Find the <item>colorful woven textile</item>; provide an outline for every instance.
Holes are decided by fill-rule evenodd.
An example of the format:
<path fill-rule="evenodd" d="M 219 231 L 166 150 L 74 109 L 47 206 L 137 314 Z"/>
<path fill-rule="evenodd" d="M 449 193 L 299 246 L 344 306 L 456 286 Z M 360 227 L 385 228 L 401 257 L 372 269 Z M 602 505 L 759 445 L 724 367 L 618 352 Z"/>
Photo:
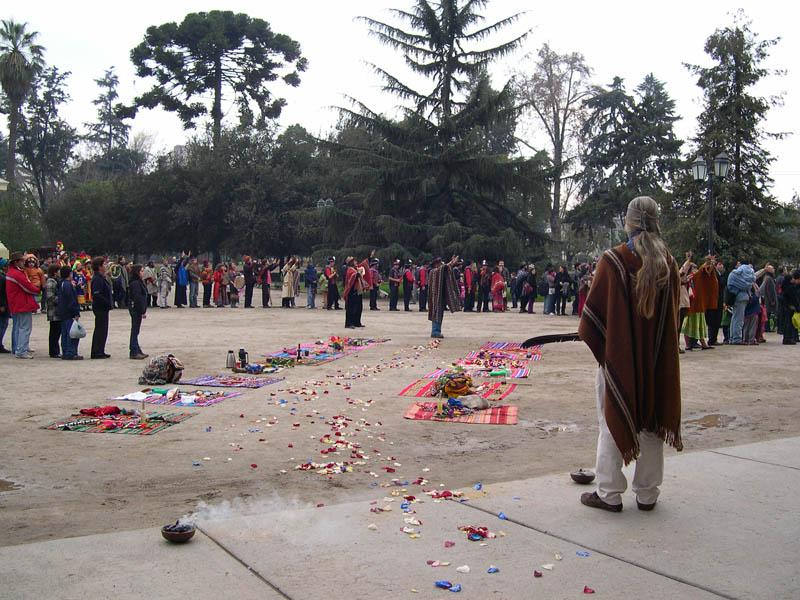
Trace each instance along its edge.
<path fill-rule="evenodd" d="M 473 424 L 512 425 L 518 423 L 517 407 L 508 405 L 493 407 L 485 410 L 475 411 L 471 414 L 455 417 L 440 417 L 436 415 L 437 403 L 433 402 L 415 402 L 409 408 L 403 417 L 412 420 L 424 420 Z"/>
<path fill-rule="evenodd" d="M 96 433 L 108 433 L 138 435 L 150 435 L 160 432 L 193 416 L 194 413 L 165 412 L 163 413 L 151 413 L 147 415 L 147 420 L 143 423 L 139 415 L 117 415 L 105 417 L 86 417 L 78 415 L 52 423 L 42 428 L 50 430 L 69 431 Z"/>
<path fill-rule="evenodd" d="M 517 385 L 500 382 L 487 382 L 479 386 L 479 395 L 487 400 L 498 401 L 505 398 L 516 389 Z M 420 398 L 426 398 L 433 397 L 436 384 L 436 379 L 421 379 L 415 381 L 399 392 L 399 396 L 408 396 Z"/>
<path fill-rule="evenodd" d="M 530 373 L 530 369 L 526 367 L 520 368 L 510 369 L 509 374 L 505 377 L 514 378 L 524 378 L 528 377 Z M 491 370 L 478 368 L 470 368 L 464 365 L 464 371 L 473 377 L 488 377 Z M 437 379 L 452 371 L 452 369 L 438 369 L 429 373 L 424 376 L 425 379 Z"/>
<path fill-rule="evenodd" d="M 355 338 L 340 338 L 334 336 L 328 340 L 317 342 L 299 344 L 302 357 L 300 364 L 307 364 L 314 365 L 327 363 L 356 353 L 362 350 L 387 341 L 387 339 Z M 292 346 L 264 355 L 268 358 L 297 359 L 297 346 Z"/>
<path fill-rule="evenodd" d="M 525 354 L 541 354 L 542 346 L 534 346 L 526 349 L 522 347 L 521 343 L 511 342 L 487 342 L 481 346 L 481 350 L 503 350 L 511 352 L 517 352 Z"/>
<path fill-rule="evenodd" d="M 117 401 L 122 401 L 143 402 L 148 404 L 161 405 L 196 407 L 204 407 L 213 405 L 221 402 L 227 399 L 242 395 L 243 392 L 231 391 L 189 390 L 179 390 L 179 393 L 171 397 L 165 394 L 160 394 L 151 392 L 137 392 L 111 399 Z"/>
<path fill-rule="evenodd" d="M 282 381 L 285 378 L 276 378 L 254 377 L 232 374 L 223 374 L 216 376 L 208 375 L 186 380 L 182 383 L 189 385 L 193 385 L 203 387 L 226 387 L 256 389 Z"/>

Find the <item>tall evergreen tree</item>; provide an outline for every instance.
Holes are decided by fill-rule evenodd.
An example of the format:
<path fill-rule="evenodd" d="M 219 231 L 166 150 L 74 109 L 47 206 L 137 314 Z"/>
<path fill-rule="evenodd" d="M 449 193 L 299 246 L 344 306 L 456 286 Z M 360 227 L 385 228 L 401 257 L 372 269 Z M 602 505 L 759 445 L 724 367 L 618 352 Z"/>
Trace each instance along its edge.
<path fill-rule="evenodd" d="M 497 141 L 518 113 L 510 83 L 499 90 L 492 89 L 485 74 L 487 64 L 517 49 L 527 34 L 488 48 L 478 47 L 486 38 L 519 20 L 516 14 L 489 25 L 478 11 L 487 4 L 486 0 L 417 0 L 411 9 L 391 11 L 405 25 L 395 25 L 364 17 L 372 33 L 383 43 L 401 52 L 411 71 L 430 80 L 429 90 L 415 90 L 380 67 L 374 68 L 384 81 L 384 89 L 407 102 L 401 121 L 393 121 L 356 102 L 356 110 L 342 110 L 350 125 L 367 129 L 374 144 L 352 149 L 372 169 L 378 181 L 348 239 L 349 245 L 372 244 L 386 247 L 394 243 L 399 251 L 415 255 L 423 251 L 440 254 L 468 252 L 472 255 L 520 257 L 524 246 L 536 236 L 526 211 L 513 203 L 517 194 L 527 197 L 544 193 L 543 157 L 525 160 L 492 150 L 490 140 Z"/>
<path fill-rule="evenodd" d="M 130 127 L 120 115 L 118 104 L 119 95 L 117 89 L 120 81 L 114 71 L 114 66 L 105 71 L 103 77 L 94 80 L 100 89 L 100 95 L 92 101 L 97 108 L 97 118 L 95 122 L 85 124 L 89 131 L 88 140 L 98 146 L 105 157 L 110 157 L 114 148 L 123 148 L 127 146 Z"/>
<path fill-rule="evenodd" d="M 781 212 L 770 190 L 772 182 L 768 171 L 774 159 L 764 145 L 766 140 L 783 138 L 784 134 L 767 132 L 763 126 L 770 108 L 781 102 L 781 97 L 766 97 L 758 95 L 755 88 L 765 77 L 782 73 L 765 67 L 771 49 L 780 39 L 760 39 L 740 13 L 733 25 L 718 29 L 707 39 L 704 49 L 712 61 L 711 66 L 687 65 L 703 92 L 704 105 L 698 120 L 698 132 L 693 141 L 692 156 L 703 156 L 711 169 L 714 156 L 726 151 L 731 157 L 731 172 L 726 182 L 715 181 L 713 189 L 716 200 L 714 245 L 722 255 L 732 259 L 764 259 L 777 257 L 782 253 L 777 234 Z M 706 200 L 705 183 L 693 183 L 688 175 L 684 175 L 676 185 L 675 201 L 670 216 L 674 224 L 674 242 L 688 248 L 705 246 L 708 204 Z"/>
<path fill-rule="evenodd" d="M 148 28 L 143 42 L 131 51 L 131 58 L 140 77 L 154 77 L 156 85 L 136 99 L 136 107 L 154 108 L 159 105 L 168 111 L 176 112 L 186 128 L 191 128 L 198 117 L 210 113 L 202 99 L 210 94 L 212 99 L 211 114 L 214 145 L 220 142 L 223 113 L 223 95 L 232 93 L 242 113 L 249 118 L 252 113 L 251 103 L 256 105 L 260 120 L 277 118 L 286 102 L 281 98 L 274 98 L 268 84 L 280 78 L 288 85 L 295 87 L 300 83 L 299 73 L 307 68 L 307 60 L 301 56 L 300 45 L 287 35 L 273 32 L 266 21 L 230 11 L 189 13 L 180 24 L 172 22 Z"/>
<path fill-rule="evenodd" d="M 591 229 L 600 226 L 622 228 L 628 202 L 636 196 L 644 194 L 660 197 L 670 188 L 671 178 L 680 165 L 680 150 L 682 143 L 674 134 L 674 125 L 678 118 L 675 112 L 675 103 L 666 91 L 665 84 L 649 73 L 631 96 L 626 90 L 622 79 L 616 76 L 607 90 L 602 90 L 586 102 L 589 115 L 582 132 L 585 137 L 585 150 L 582 160 L 584 170 L 581 176 L 584 199 L 569 215 L 569 221 L 578 228 Z"/>
<path fill-rule="evenodd" d="M 27 171 L 37 196 L 40 210 L 45 213 L 50 202 L 62 187 L 66 179 L 69 165 L 74 155 L 74 150 L 79 141 L 77 131 L 67 123 L 59 111 L 70 98 L 66 90 L 66 81 L 71 72 L 61 72 L 57 67 L 49 67 L 36 80 L 23 111 L 18 149 L 22 159 L 22 165 Z"/>

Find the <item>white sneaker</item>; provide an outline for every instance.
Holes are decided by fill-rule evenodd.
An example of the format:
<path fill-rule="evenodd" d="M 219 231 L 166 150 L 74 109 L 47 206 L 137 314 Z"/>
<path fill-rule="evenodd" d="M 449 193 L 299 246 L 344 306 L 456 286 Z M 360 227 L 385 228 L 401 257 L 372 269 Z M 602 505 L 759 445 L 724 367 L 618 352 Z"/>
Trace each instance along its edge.
<path fill-rule="evenodd" d="M 32 353 L 28 352 L 27 352 L 23 354 L 18 354 L 17 353 L 16 358 L 25 359 L 33 359 L 34 357 Z"/>

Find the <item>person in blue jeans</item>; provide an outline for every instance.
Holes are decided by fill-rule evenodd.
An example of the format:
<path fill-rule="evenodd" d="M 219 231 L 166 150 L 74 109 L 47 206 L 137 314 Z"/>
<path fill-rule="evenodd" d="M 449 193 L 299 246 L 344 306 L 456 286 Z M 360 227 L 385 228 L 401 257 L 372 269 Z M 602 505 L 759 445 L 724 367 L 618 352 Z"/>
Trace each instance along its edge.
<path fill-rule="evenodd" d="M 730 343 L 739 345 L 743 344 L 743 335 L 745 311 L 750 295 L 749 293 L 756 278 L 756 275 L 751 266 L 745 263 L 736 268 L 728 275 L 727 286 L 731 294 L 735 294 L 735 300 L 731 317 L 730 330 Z"/>
<path fill-rule="evenodd" d="M 59 286 L 56 308 L 56 315 L 61 325 L 61 345 L 62 349 L 61 356 L 62 360 L 83 360 L 82 356 L 78 354 L 79 339 L 70 337 L 70 331 L 74 321 L 80 318 L 80 307 L 78 303 L 76 290 L 71 275 L 71 267 L 62 265 L 60 272 L 61 282 Z"/>

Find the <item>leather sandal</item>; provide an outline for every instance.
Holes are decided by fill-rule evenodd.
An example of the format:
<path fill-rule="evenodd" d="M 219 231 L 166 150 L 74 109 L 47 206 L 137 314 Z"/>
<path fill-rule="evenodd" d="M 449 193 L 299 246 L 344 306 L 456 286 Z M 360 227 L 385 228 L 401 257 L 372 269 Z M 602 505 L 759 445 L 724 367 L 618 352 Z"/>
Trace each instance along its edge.
<path fill-rule="evenodd" d="M 581 495 L 580 499 L 581 503 L 589 507 L 603 509 L 612 512 L 621 512 L 623 508 L 622 503 L 614 505 L 607 503 L 600 498 L 596 492 L 591 493 L 587 492 Z"/>

